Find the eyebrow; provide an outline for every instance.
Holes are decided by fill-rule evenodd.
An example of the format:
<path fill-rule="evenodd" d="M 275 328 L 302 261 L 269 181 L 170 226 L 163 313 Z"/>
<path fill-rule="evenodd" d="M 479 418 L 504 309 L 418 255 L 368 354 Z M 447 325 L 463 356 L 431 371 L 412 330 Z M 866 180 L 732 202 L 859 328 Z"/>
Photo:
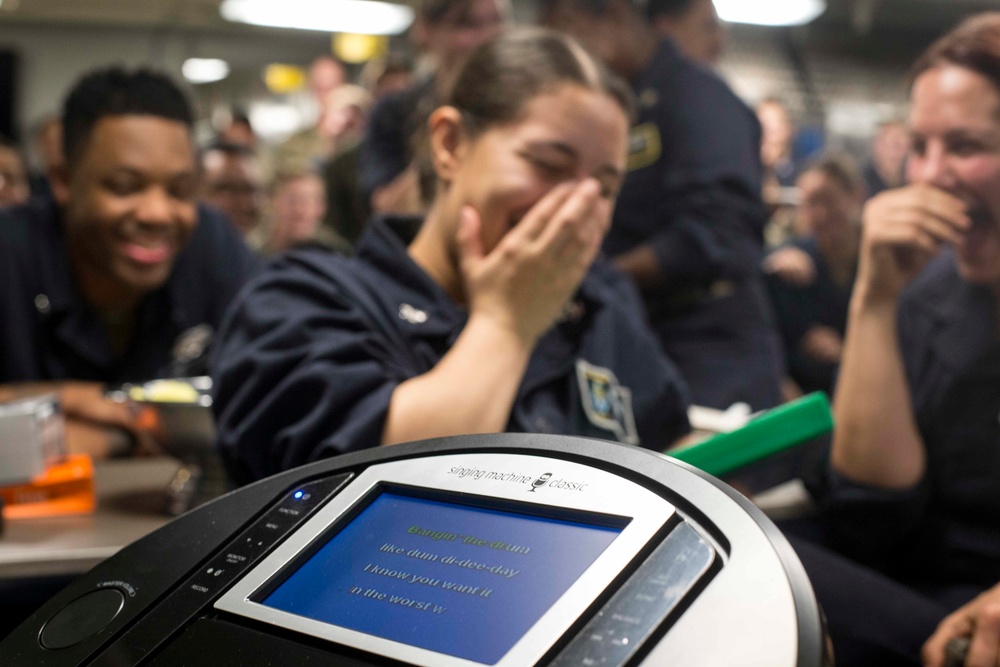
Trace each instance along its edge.
<path fill-rule="evenodd" d="M 140 168 L 126 165 L 122 165 L 116 167 L 109 172 L 108 176 L 124 175 L 144 179 L 149 178 L 151 172 Z M 172 172 L 166 175 L 167 179 L 171 180 L 179 178 L 197 177 L 197 168 L 191 168 Z"/>
<path fill-rule="evenodd" d="M 556 141 L 535 141 L 527 143 L 527 149 L 533 151 L 540 151 L 553 150 L 564 155 L 569 158 L 575 160 L 579 160 L 579 155 L 577 151 L 570 146 L 564 143 Z M 607 175 L 618 178 L 624 178 L 625 171 L 611 164 L 603 164 L 597 169 L 597 173 Z"/>

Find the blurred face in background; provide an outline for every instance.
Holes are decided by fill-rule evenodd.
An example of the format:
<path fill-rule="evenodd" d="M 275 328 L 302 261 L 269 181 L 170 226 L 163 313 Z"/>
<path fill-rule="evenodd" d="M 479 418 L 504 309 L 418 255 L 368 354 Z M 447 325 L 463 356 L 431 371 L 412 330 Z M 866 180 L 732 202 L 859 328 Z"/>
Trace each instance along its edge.
<path fill-rule="evenodd" d="M 762 129 L 761 160 L 765 168 L 772 170 L 790 156 L 791 152 L 794 130 L 786 109 L 781 104 L 771 101 L 765 101 L 759 105 L 756 112 Z"/>
<path fill-rule="evenodd" d="M 251 126 L 248 122 L 240 121 L 233 121 L 226 126 L 219 134 L 219 141 L 247 147 L 253 149 L 256 144 L 256 136 Z"/>
<path fill-rule="evenodd" d="M 906 173 L 910 182 L 935 186 L 966 201 L 973 225 L 955 249 L 960 275 L 969 282 L 986 285 L 1000 292 L 1000 92 L 989 79 L 971 70 L 953 65 L 940 65 L 924 72 L 915 80 L 911 93 L 911 112 L 909 122 L 911 146 Z"/>
<path fill-rule="evenodd" d="M 196 162 L 189 128 L 180 122 L 154 116 L 124 115 L 101 118 L 94 126 L 88 139 L 71 164 L 57 170 L 52 183 L 53 193 L 62 210 L 65 233 L 74 274 L 85 295 L 101 309 L 121 308 L 165 283 L 180 251 L 186 244 L 196 224 Z"/>
<path fill-rule="evenodd" d="M 36 154 L 41 161 L 40 167 L 45 170 L 62 163 L 62 133 L 61 122 L 55 118 L 50 118 L 42 123 L 38 128 L 34 137 Z"/>
<path fill-rule="evenodd" d="M 694 0 L 687 12 L 677 16 L 658 16 L 653 21 L 653 27 L 659 36 L 670 38 L 682 53 L 693 60 L 712 67 L 717 65 L 725 49 L 726 39 L 725 30 L 719 18 L 712 0 Z"/>
<path fill-rule="evenodd" d="M 327 204 L 324 184 L 318 175 L 307 173 L 286 180 L 277 185 L 271 197 L 272 229 L 268 249 L 274 252 L 282 251 L 314 237 L 326 213 Z"/>
<path fill-rule="evenodd" d="M 836 244 L 850 239 L 857 227 L 863 196 L 858 192 L 853 192 L 837 179 L 818 169 L 811 169 L 801 175 L 796 184 L 800 191 L 801 200 L 796 210 L 795 232 L 799 235 L 814 235 L 821 245 Z"/>
<path fill-rule="evenodd" d="M 910 145 L 909 135 L 903 123 L 892 122 L 884 124 L 880 127 L 872 143 L 872 160 L 879 174 L 888 187 L 897 187 L 903 184 L 905 177 L 904 170 L 905 162 Z"/>
<path fill-rule="evenodd" d="M 311 64 L 308 77 L 309 89 L 316 100 L 322 105 L 330 94 L 345 82 L 346 76 L 343 66 L 331 58 L 327 57 L 318 58 Z"/>
<path fill-rule="evenodd" d="M 348 139 L 360 139 L 363 134 L 367 121 L 368 113 L 373 103 L 372 95 L 360 86 L 352 84 L 345 84 L 332 93 L 326 102 L 324 112 L 317 126 L 320 134 L 324 136 L 335 137 L 339 140 Z"/>
<path fill-rule="evenodd" d="M 0 207 L 13 206 L 26 202 L 30 196 L 28 176 L 25 164 L 19 152 L 12 148 L 0 145 Z"/>
<path fill-rule="evenodd" d="M 432 22 L 421 18 L 418 23 L 418 41 L 423 49 L 434 56 L 437 66 L 445 71 L 454 71 L 474 49 L 503 30 L 507 23 L 509 12 L 508 0 L 470 0 L 466 2 L 457 2 L 440 17 Z"/>
<path fill-rule="evenodd" d="M 263 178 L 260 166 L 252 155 L 233 154 L 225 151 L 209 149 L 204 155 L 202 161 L 202 200 L 222 211 L 244 237 L 257 227 L 260 219 L 263 184 Z"/>

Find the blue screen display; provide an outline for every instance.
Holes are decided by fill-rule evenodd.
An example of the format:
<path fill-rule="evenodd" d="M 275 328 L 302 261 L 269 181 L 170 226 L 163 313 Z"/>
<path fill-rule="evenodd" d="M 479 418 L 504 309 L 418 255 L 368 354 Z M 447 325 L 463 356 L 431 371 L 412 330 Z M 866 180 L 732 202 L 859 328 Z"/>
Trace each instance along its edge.
<path fill-rule="evenodd" d="M 623 529 L 599 526 L 455 504 L 384 492 L 262 601 L 266 606 L 345 628 L 484 664 L 495 664 L 606 549 Z"/>

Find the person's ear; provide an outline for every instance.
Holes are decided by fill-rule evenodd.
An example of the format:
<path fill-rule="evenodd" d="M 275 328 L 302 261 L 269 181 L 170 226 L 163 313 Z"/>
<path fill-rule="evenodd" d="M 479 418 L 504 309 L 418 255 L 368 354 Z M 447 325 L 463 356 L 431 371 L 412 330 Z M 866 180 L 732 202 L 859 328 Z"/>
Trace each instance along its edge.
<path fill-rule="evenodd" d="M 430 155 L 433 166 L 438 179 L 444 182 L 449 182 L 453 180 L 461 162 L 466 140 L 465 134 L 463 130 L 461 112 L 453 106 L 443 106 L 435 110 L 431 115 L 428 121 L 428 129 L 430 137 Z"/>
<path fill-rule="evenodd" d="M 64 160 L 49 166 L 48 175 L 50 187 L 54 198 L 57 204 L 61 207 L 67 206 L 70 196 L 70 172 Z"/>

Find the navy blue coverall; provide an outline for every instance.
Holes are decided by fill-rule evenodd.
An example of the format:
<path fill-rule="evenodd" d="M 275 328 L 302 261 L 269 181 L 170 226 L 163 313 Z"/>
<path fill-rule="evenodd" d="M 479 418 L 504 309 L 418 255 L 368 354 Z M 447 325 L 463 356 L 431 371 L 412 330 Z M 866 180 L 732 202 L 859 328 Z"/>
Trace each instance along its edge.
<path fill-rule="evenodd" d="M 114 383 L 207 373 L 208 351 L 214 334 L 239 289 L 258 268 L 258 260 L 221 214 L 199 206 L 198 223 L 188 243 L 180 252 L 167 282 L 142 300 L 137 311 L 131 345 L 120 359 L 114 359 L 106 326 L 79 293 L 71 272 L 69 254 L 58 209 L 52 200 L 37 199 L 24 206 L 0 211 L 0 382 L 75 380 Z"/>
<path fill-rule="evenodd" d="M 362 237 L 356 257 L 338 257 L 315 251 L 294 252 L 278 260 L 253 281 L 225 323 L 214 365 L 215 399 L 220 448 L 232 474 L 241 481 L 255 479 L 320 458 L 379 445 L 393 390 L 402 382 L 430 371 L 450 349 L 467 322 L 467 313 L 410 258 L 399 230 L 412 229 L 411 219 L 376 219 Z M 507 431 L 573 434 L 626 442 L 660 450 L 688 431 L 686 386 L 649 331 L 633 286 L 615 270 L 595 264 L 559 322 L 539 340 L 523 378 L 507 426 Z"/>
<path fill-rule="evenodd" d="M 664 40 L 650 63 L 634 83 L 639 107 L 638 121 L 631 130 L 629 169 L 603 249 L 612 258 L 647 243 L 654 250 L 663 283 L 643 289 L 652 324 L 668 356 L 677 363 L 691 390 L 693 403 L 722 409 L 743 400 L 756 410 L 780 403 L 781 350 L 759 268 L 767 213 L 761 199 L 760 128 L 755 116 L 716 75 L 682 56 L 669 40 Z"/>

